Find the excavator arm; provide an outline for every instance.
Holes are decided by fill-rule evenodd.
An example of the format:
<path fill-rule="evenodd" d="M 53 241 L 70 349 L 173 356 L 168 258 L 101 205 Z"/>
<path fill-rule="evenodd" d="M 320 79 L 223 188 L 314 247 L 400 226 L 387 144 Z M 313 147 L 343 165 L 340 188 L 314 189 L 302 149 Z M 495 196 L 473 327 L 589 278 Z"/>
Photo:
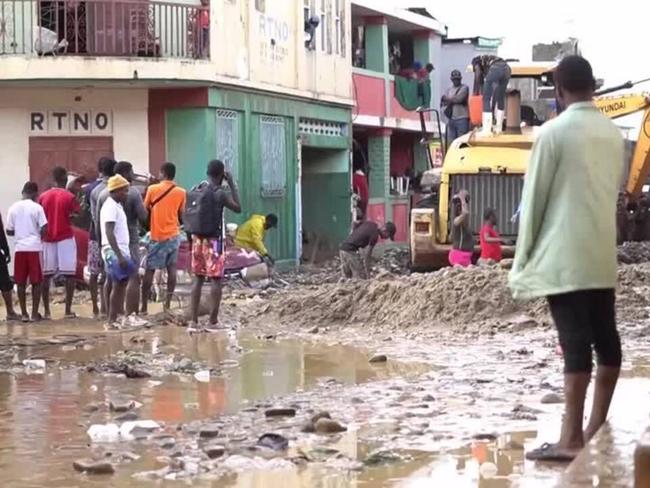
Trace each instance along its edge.
<path fill-rule="evenodd" d="M 646 94 L 631 94 L 626 95 L 607 97 L 598 97 L 593 100 L 604 115 L 614 119 L 635 113 L 644 110 L 643 120 L 630 166 L 629 176 L 626 185 L 626 191 L 628 198 L 635 200 L 641 195 L 643 187 L 650 173 L 650 97 Z"/>

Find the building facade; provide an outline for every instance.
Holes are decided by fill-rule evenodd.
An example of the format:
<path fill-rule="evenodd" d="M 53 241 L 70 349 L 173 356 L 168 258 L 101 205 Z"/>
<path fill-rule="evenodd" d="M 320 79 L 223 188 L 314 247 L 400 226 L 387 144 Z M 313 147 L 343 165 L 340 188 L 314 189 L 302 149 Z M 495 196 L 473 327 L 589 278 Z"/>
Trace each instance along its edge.
<path fill-rule="evenodd" d="M 0 143 L 6 149 L 0 156 L 0 168 L 11 169 L 0 183 L 0 211 L 4 213 L 29 178 L 47 188 L 51 168 L 57 164 L 94 179 L 98 157 L 107 155 L 132 162 L 139 173 L 155 173 L 166 160 L 178 164 L 178 182 L 187 188 L 203 180 L 208 160 L 221 158 L 239 181 L 243 207 L 242 216 L 227 216 L 239 222 L 254 213 L 276 213 L 280 220 L 278 232 L 269 232 L 269 249 L 276 258 L 295 262 L 302 254 L 303 231 L 315 235 L 324 247 L 338 241 L 349 229 L 350 219 L 351 73 L 349 0 L 288 0 L 276 3 L 268 0 L 212 0 L 207 8 L 198 0 L 113 2 L 109 0 L 40 2 L 17 0 L 0 5 Z M 318 15 L 319 21 L 315 28 L 308 20 Z"/>
<path fill-rule="evenodd" d="M 369 180 L 370 198 L 367 218 L 378 222 L 393 221 L 397 227 L 396 242 L 406 242 L 408 238 L 408 226 L 411 203 L 407 184 L 413 174 L 427 169 L 428 161 L 425 153 L 429 143 L 421 144 L 422 140 L 439 134 L 437 119 L 428 111 L 424 118 L 424 133 L 417 107 L 438 109 L 441 93 L 442 34 L 445 30 L 444 26 L 433 18 L 400 8 L 381 8 L 369 0 L 352 0 L 353 94 L 355 101 L 353 113 L 354 162 L 356 167 L 364 167 Z M 424 67 L 429 62 L 436 68 L 429 74 L 419 77 L 412 71 L 420 65 Z"/>

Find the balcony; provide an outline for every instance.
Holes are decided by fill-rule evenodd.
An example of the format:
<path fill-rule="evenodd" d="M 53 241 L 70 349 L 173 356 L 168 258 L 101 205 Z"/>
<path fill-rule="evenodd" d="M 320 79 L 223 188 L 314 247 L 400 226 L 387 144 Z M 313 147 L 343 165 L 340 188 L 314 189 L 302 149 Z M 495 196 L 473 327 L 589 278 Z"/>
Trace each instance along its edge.
<path fill-rule="evenodd" d="M 400 124 L 403 128 L 407 127 L 411 130 L 420 130 L 420 116 L 416 110 L 417 106 L 429 106 L 430 100 L 420 99 L 420 102 L 409 108 L 405 108 L 396 95 L 396 76 L 379 73 L 353 67 L 353 81 L 357 118 L 361 121 L 373 121 L 372 125 L 381 124 L 385 127 L 399 128 Z M 425 119 L 430 121 L 430 116 L 427 112 Z M 417 82 L 413 81 L 414 87 L 417 91 Z"/>
<path fill-rule="evenodd" d="M 95 57 L 190 59 L 209 59 L 210 8 L 206 7 L 160 1 L 136 0 L 0 0 L 0 56 L 45 57 Z"/>

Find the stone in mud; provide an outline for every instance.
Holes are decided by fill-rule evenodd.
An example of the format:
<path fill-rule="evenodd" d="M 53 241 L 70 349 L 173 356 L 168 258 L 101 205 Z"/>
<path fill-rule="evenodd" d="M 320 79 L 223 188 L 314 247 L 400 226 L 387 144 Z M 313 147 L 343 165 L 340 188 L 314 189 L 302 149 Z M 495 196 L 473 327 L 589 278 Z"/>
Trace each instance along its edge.
<path fill-rule="evenodd" d="M 130 411 L 132 412 L 127 412 L 119 416 L 115 417 L 115 420 L 121 422 L 125 422 L 138 420 L 138 416 L 137 413 Z"/>
<path fill-rule="evenodd" d="M 564 400 L 561 395 L 560 395 L 556 393 L 546 393 L 541 399 L 541 403 L 544 404 L 559 404 L 564 402 Z"/>
<path fill-rule="evenodd" d="M 213 438 L 218 436 L 220 431 L 220 425 L 216 424 L 206 424 L 200 427 L 199 434 L 200 438 Z"/>
<path fill-rule="evenodd" d="M 119 413 L 128 411 L 135 407 L 134 401 L 129 399 L 123 398 L 112 398 L 109 403 L 109 407 L 111 411 Z"/>
<path fill-rule="evenodd" d="M 193 365 L 193 363 L 191 359 L 187 358 L 182 358 L 178 363 L 178 369 L 183 370 L 191 369 Z"/>
<path fill-rule="evenodd" d="M 362 404 L 366 402 L 361 398 L 357 397 L 353 397 L 351 400 L 351 403 L 354 404 Z"/>
<path fill-rule="evenodd" d="M 496 434 L 490 433 L 480 433 L 475 435 L 471 437 L 475 440 L 491 441 L 495 441 L 497 438 Z"/>
<path fill-rule="evenodd" d="M 427 402 L 434 402 L 436 398 L 429 394 L 426 394 L 422 399 L 422 401 Z"/>
<path fill-rule="evenodd" d="M 332 418 L 329 412 L 323 411 L 316 414 L 311 417 L 311 422 L 312 424 L 316 424 L 319 420 L 324 418 L 326 419 L 330 419 Z"/>
<path fill-rule="evenodd" d="M 386 355 L 384 354 L 378 354 L 373 356 L 369 359 L 369 363 L 383 363 L 387 362 L 388 359 Z"/>
<path fill-rule="evenodd" d="M 163 437 L 158 439 L 157 438 L 156 442 L 159 447 L 163 449 L 170 449 L 176 446 L 176 442 L 175 438 L 171 437 Z"/>
<path fill-rule="evenodd" d="M 215 459 L 220 457 L 224 455 L 225 453 L 225 448 L 223 445 L 213 444 L 214 445 L 209 445 L 204 447 L 203 449 L 206 455 L 211 459 Z"/>
<path fill-rule="evenodd" d="M 347 428 L 336 421 L 328 418 L 320 418 L 315 424 L 315 431 L 320 434 L 331 434 L 343 432 L 347 431 Z"/>
<path fill-rule="evenodd" d="M 315 334 L 319 333 L 319 329 L 320 330 L 318 326 L 315 326 L 308 330 L 308 333 Z"/>
<path fill-rule="evenodd" d="M 109 462 L 105 461 L 97 461 L 90 459 L 81 459 L 73 462 L 73 466 L 76 471 L 80 472 L 94 475 L 113 474 L 115 471 L 114 465 Z"/>
<path fill-rule="evenodd" d="M 288 449 L 289 442 L 288 439 L 281 435 L 273 433 L 268 433 L 261 436 L 258 440 L 256 446 L 262 447 L 276 451 L 283 451 Z"/>
<path fill-rule="evenodd" d="M 100 406 L 98 403 L 90 403 L 84 407 L 84 411 L 88 413 L 93 413 L 99 410 Z"/>
<path fill-rule="evenodd" d="M 273 408 L 265 410 L 265 415 L 267 418 L 280 417 L 294 417 L 296 414 L 296 410 L 292 408 Z"/>

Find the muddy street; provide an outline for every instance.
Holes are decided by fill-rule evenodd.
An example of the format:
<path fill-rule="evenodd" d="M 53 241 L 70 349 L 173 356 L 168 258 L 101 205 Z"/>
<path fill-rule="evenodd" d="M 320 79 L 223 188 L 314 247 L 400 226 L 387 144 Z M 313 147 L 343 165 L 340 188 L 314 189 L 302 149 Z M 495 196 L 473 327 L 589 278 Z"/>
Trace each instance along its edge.
<path fill-rule="evenodd" d="M 210 334 L 188 334 L 185 328 L 173 324 L 123 331 L 105 331 L 90 319 L 29 325 L 7 324 L 0 327 L 0 462 L 6 487 L 143 486 L 153 482 L 172 487 L 190 481 L 194 486 L 395 487 L 444 486 L 553 486 L 563 480 L 565 466 L 543 466 L 524 460 L 524 450 L 555 437 L 563 404 L 561 356 L 540 304 L 508 307 L 498 300 L 499 285 L 487 293 L 492 300 L 474 306 L 475 321 L 469 314 L 472 291 L 505 272 L 496 268 L 489 270 L 447 271 L 430 284 L 445 289 L 445 280 L 453 278 L 470 292 L 456 295 L 456 306 L 465 322 L 446 320 L 445 309 L 437 309 L 438 320 L 426 320 L 427 309 L 409 324 L 400 321 L 404 286 L 425 285 L 427 275 L 377 277 L 360 292 L 356 284 L 302 284 L 275 291 L 230 290 L 223 311 L 229 329 Z M 647 331 L 644 281 L 650 272 L 645 264 L 620 268 L 621 332 L 625 349 L 624 377 L 614 400 L 610 445 L 622 465 L 610 467 L 610 486 L 631 486 L 631 455 L 646 418 L 643 402 L 626 405 L 626 397 L 643 398 L 650 394 Z M 408 299 L 415 308 L 428 289 L 415 287 Z M 341 316 L 337 300 L 345 300 L 354 297 L 347 316 Z M 298 322 L 300 301 L 308 321 Z"/>

